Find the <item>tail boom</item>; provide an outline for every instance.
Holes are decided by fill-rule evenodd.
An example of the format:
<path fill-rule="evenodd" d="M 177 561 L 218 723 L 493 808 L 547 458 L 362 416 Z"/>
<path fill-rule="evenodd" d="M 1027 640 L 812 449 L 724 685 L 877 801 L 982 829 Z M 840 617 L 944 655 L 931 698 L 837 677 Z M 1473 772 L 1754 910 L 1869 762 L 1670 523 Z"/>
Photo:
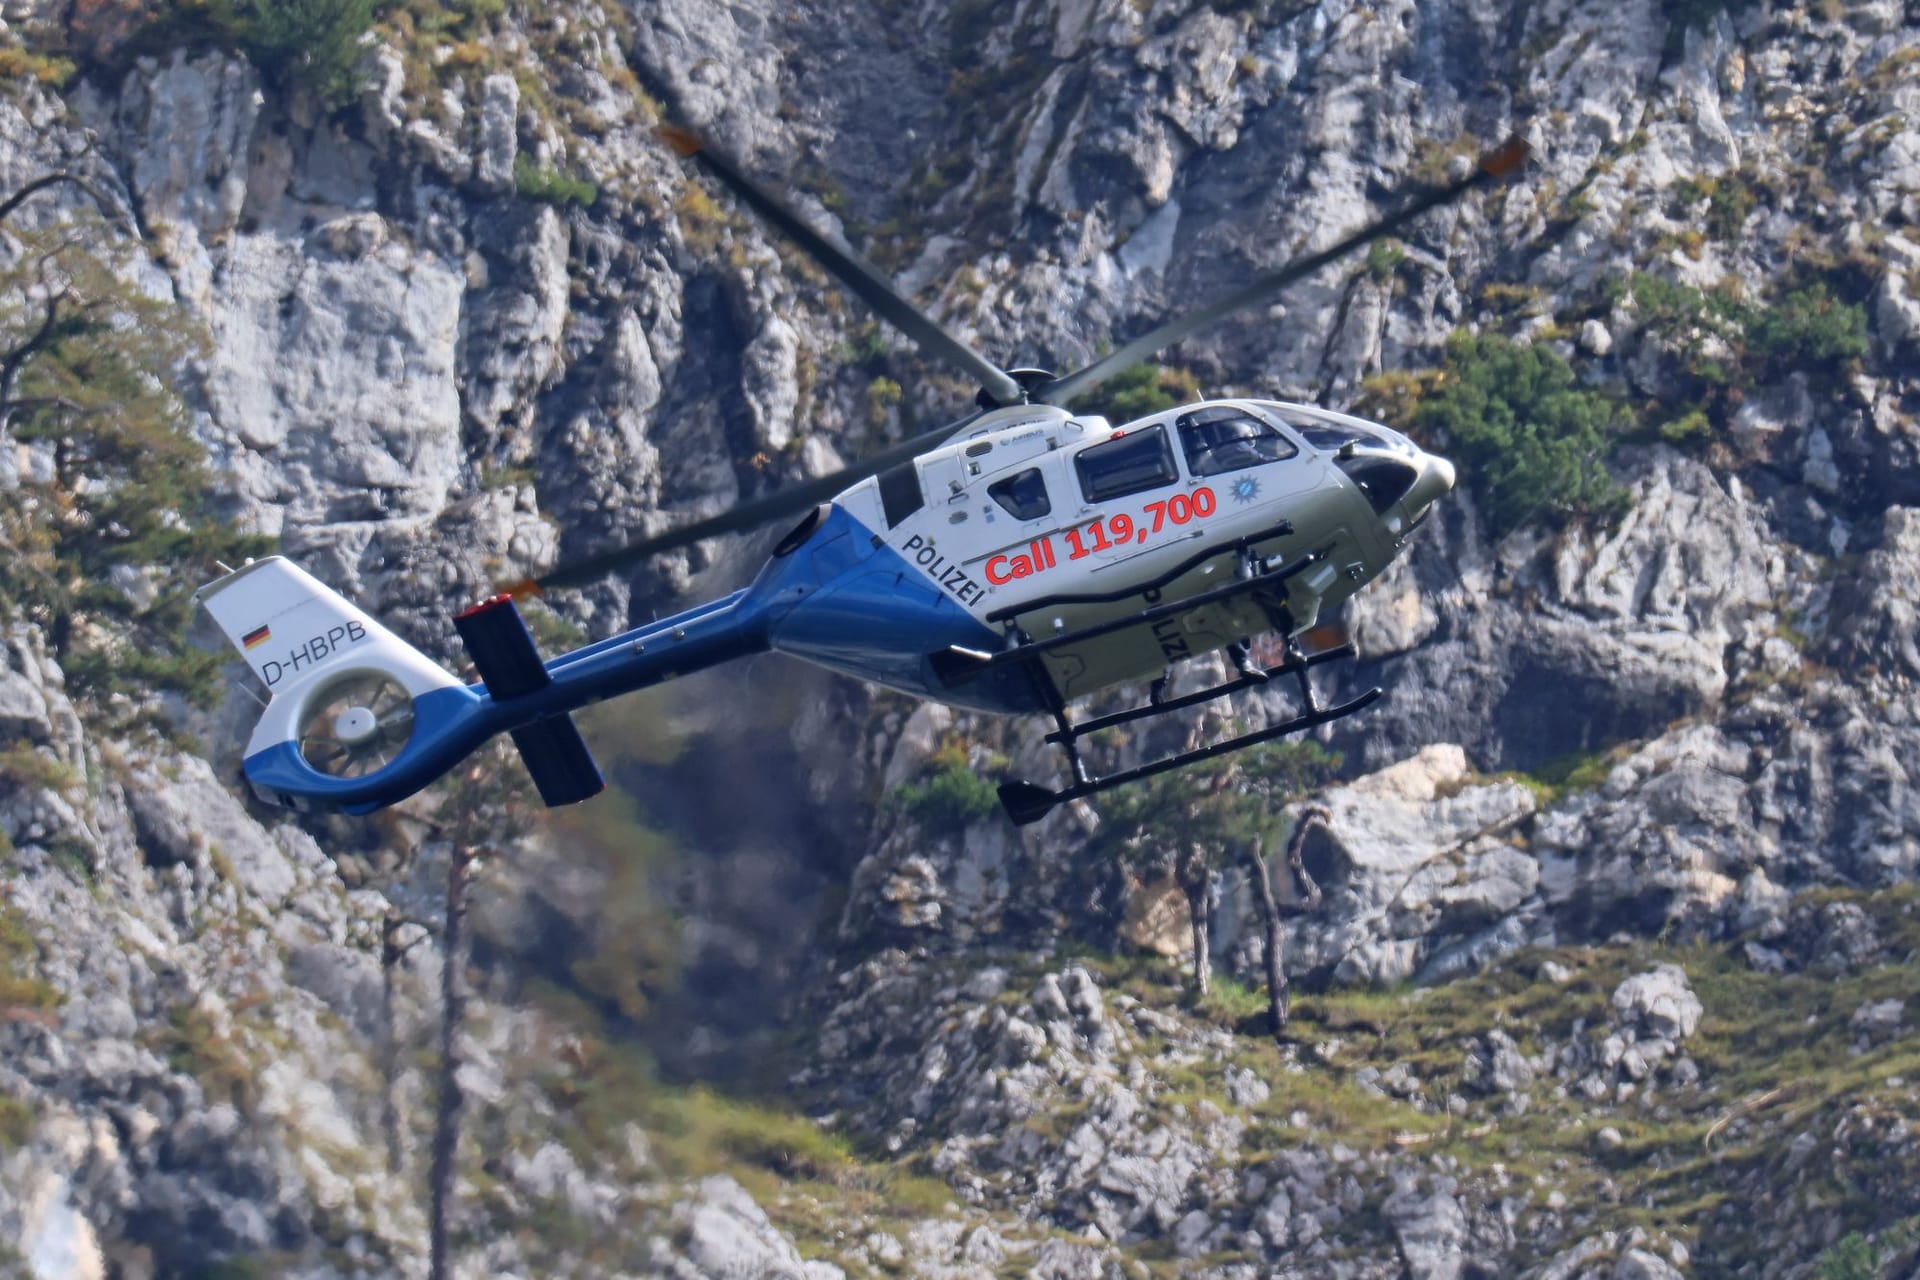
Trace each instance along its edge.
<path fill-rule="evenodd" d="M 511 734 L 548 804 L 570 803 L 596 793 L 603 785 L 590 753 L 569 719 L 573 709 L 768 648 L 767 609 L 744 591 L 541 663 L 512 604 L 489 600 L 457 620 L 483 681 L 466 685 L 290 562 L 276 556 L 249 565 L 201 589 L 200 600 L 272 695 L 247 747 L 243 771 L 261 798 L 287 807 L 363 814 L 396 803 L 437 780 L 497 733 Z M 406 694 L 410 711 L 379 717 L 356 705 L 330 718 L 339 691 L 375 679 L 390 681 Z M 404 722 L 407 735 L 392 757 L 358 775 L 326 771 L 339 760 L 351 768 L 356 748 L 378 730 Z"/>

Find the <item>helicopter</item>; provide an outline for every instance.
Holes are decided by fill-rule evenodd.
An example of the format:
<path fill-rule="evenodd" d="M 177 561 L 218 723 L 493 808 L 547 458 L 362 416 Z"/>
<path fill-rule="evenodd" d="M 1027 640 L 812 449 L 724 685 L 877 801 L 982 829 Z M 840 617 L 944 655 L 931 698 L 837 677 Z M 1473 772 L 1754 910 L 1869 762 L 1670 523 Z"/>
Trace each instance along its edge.
<path fill-rule="evenodd" d="M 1527 151 L 1517 138 L 1484 155 L 1464 177 L 1418 193 L 1385 218 L 1145 333 L 1068 375 L 995 366 L 910 302 L 869 263 L 816 230 L 785 202 L 691 132 L 668 125 L 660 133 L 919 346 L 979 381 L 976 412 L 831 474 L 741 504 L 728 511 L 508 586 L 453 618 L 479 682 L 462 682 L 284 556 L 253 560 L 201 588 L 196 596 L 269 695 L 243 754 L 243 775 L 263 801 L 295 809 L 367 814 L 416 794 L 498 733 L 509 733 L 545 805 L 571 805 L 601 791 L 605 781 L 570 713 L 583 706 L 769 649 L 913 695 L 976 711 L 1050 716 L 1068 777 L 1060 788 L 1007 779 L 997 793 L 1015 825 L 1037 822 L 1061 804 L 1354 714 L 1380 697 L 1379 688 L 1322 707 L 1308 676 L 1314 666 L 1355 655 L 1350 642 L 1308 651 L 1302 642 L 1323 614 L 1382 573 L 1456 480 L 1452 464 L 1382 425 L 1310 405 L 1239 398 L 1200 401 L 1118 424 L 1064 407 L 1105 379 L 1482 185 L 1516 173 Z M 664 551 L 800 514 L 748 587 L 545 660 L 515 602 L 548 589 L 580 585 Z M 1079 743 L 1088 734 L 1163 715 L 1286 677 L 1295 681 L 1302 708 L 1286 721 L 1104 776 L 1090 772 Z M 1237 671 L 1224 683 L 1175 698 L 1164 697 L 1174 664 L 1225 648 Z M 1074 722 L 1070 703 L 1160 673 L 1144 704 Z M 1271 632 L 1284 638 L 1282 660 L 1268 668 L 1250 662 L 1248 639 Z"/>

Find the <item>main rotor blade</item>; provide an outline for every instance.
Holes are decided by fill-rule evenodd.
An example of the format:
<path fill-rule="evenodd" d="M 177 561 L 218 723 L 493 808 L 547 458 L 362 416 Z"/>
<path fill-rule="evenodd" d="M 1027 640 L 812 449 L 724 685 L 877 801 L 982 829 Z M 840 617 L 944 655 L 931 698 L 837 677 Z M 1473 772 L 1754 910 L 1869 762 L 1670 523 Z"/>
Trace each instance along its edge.
<path fill-rule="evenodd" d="M 741 504 L 719 514 L 560 567 L 544 575 L 503 586 L 501 591 L 519 597 L 538 594 L 548 588 L 583 585 L 621 567 L 716 536 L 751 529 L 822 503 L 854 483 L 912 459 L 972 423 L 978 414 L 915 436 L 890 449 L 825 476 L 798 484 Z"/>
<path fill-rule="evenodd" d="M 694 158 L 739 198 L 806 251 L 835 278 L 928 353 L 952 363 L 977 382 L 998 405 L 1023 403 L 1023 389 L 1004 371 L 979 355 L 905 298 L 878 270 L 849 250 L 834 244 L 801 219 L 800 215 L 685 128 L 665 124 L 657 132 L 680 155 Z"/>
<path fill-rule="evenodd" d="M 1528 154 L 1527 144 L 1516 136 L 1479 159 L 1472 174 L 1456 182 L 1421 194 L 1394 213 L 1350 235 L 1335 244 L 1263 276 L 1208 305 L 1174 319 L 1129 342 L 1092 364 L 1043 386 L 1033 399 L 1060 406 L 1162 349 L 1242 309 L 1270 299 L 1282 289 L 1356 249 L 1389 234 L 1425 212 L 1459 198 L 1472 188 L 1516 172 Z"/>

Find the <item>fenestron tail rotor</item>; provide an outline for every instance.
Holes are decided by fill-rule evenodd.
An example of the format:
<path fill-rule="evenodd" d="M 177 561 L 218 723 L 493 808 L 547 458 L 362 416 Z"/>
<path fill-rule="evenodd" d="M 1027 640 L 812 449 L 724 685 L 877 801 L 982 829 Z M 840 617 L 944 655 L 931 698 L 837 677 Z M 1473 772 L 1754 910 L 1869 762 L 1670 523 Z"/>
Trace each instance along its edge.
<path fill-rule="evenodd" d="M 376 671 L 359 671 L 346 674 L 320 688 L 303 714 L 298 744 L 302 758 L 316 770 L 331 777 L 352 778 L 367 776 L 393 762 L 405 748 L 412 735 L 414 719 L 411 697 L 396 679 Z"/>

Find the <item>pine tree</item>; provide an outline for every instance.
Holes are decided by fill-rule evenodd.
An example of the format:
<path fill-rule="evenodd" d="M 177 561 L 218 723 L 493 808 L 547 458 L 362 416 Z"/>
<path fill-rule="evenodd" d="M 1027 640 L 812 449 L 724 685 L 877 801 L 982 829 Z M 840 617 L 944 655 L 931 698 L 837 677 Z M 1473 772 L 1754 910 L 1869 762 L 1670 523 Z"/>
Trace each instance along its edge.
<path fill-rule="evenodd" d="M 174 693 L 209 706 L 226 656 L 187 643 L 194 588 L 218 574 L 217 560 L 238 560 L 264 549 L 263 540 L 236 535 L 225 523 L 203 452 L 191 433 L 188 410 L 174 387 L 190 382 L 202 346 L 175 306 L 130 286 L 139 250 L 97 215 L 78 214 L 0 241 L 0 443 L 23 442 L 41 459 L 0 511 L 0 607 L 24 614 L 44 632 L 84 710 L 118 728 L 161 723 L 157 694 Z M 111 207 L 91 186 L 68 175 L 47 175 L 0 203 L 0 220 L 18 208 L 22 197 L 62 180 L 74 182 L 104 207 Z"/>

